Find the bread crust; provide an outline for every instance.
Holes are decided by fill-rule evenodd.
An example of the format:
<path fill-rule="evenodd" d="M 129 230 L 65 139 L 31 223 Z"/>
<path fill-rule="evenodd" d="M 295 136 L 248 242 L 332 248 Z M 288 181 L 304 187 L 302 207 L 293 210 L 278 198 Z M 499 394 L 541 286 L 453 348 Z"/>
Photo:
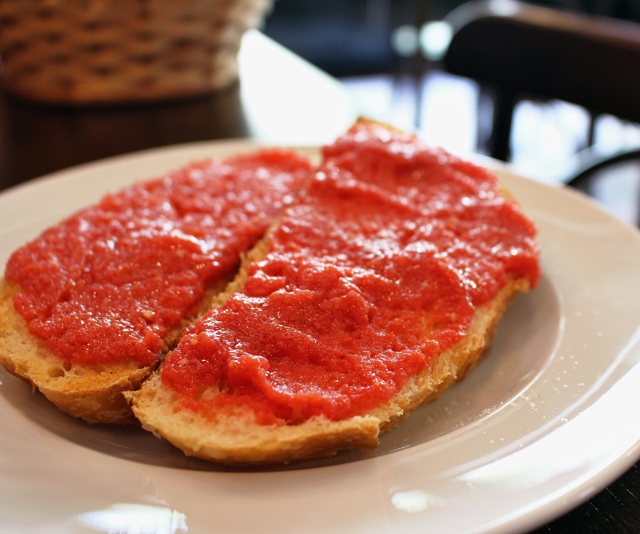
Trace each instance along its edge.
<path fill-rule="evenodd" d="M 228 284 L 230 277 L 225 277 L 208 289 L 191 318 L 185 318 L 182 324 L 170 331 L 165 339 L 165 348 L 152 365 L 140 366 L 133 360 L 94 366 L 89 366 L 67 363 L 51 353 L 42 339 L 30 333 L 25 319 L 14 308 L 13 297 L 22 290 L 19 285 L 0 279 L 0 364 L 10 373 L 28 383 L 34 391 L 38 390 L 61 410 L 72 416 L 91 423 L 126 424 L 139 424 L 122 393 L 139 389 L 161 362 L 164 354 L 176 345 L 182 331 L 200 315 L 210 308 L 218 295 Z"/>
<path fill-rule="evenodd" d="M 62 360 L 52 355 L 42 340 L 29 332 L 26 322 L 15 310 L 12 297 L 20 291 L 20 287 L 3 279 L 0 283 L 0 362 L 7 371 L 23 380 L 42 393 L 61 410 L 91 423 L 132 423 L 137 422 L 121 392 L 139 388 L 154 370 L 155 366 L 138 367 L 133 364 L 117 364 L 96 368 L 65 364 Z"/>
<path fill-rule="evenodd" d="M 529 291 L 531 284 L 530 279 L 511 277 L 492 299 L 476 309 L 465 337 L 452 347 L 436 355 L 427 367 L 411 378 L 394 397 L 370 411 L 345 420 L 333 421 L 324 416 L 313 417 L 299 424 L 287 424 L 286 420 L 273 425 L 261 425 L 257 423 L 251 410 L 239 414 L 225 415 L 218 413 L 212 418 L 182 406 L 178 394 L 162 383 L 160 368 L 138 391 L 125 394 L 132 404 L 132 409 L 144 428 L 167 440 L 188 455 L 229 465 L 254 465 L 285 462 L 333 455 L 345 448 L 376 449 L 380 432 L 388 431 L 408 416 L 421 404 L 435 400 L 451 385 L 465 378 L 487 353 L 497 326 L 508 305 L 518 293 Z M 236 278 L 218 298 L 214 307 L 223 305 L 231 295 L 241 290 L 248 277 L 250 266 L 269 252 L 269 233 L 265 238 L 247 255 Z M 509 192 L 502 190 L 504 196 L 510 197 Z"/>
<path fill-rule="evenodd" d="M 354 448 L 373 450 L 377 447 L 379 434 L 390 430 L 422 404 L 435 400 L 451 385 L 464 379 L 487 352 L 496 328 L 505 310 L 515 295 L 529 289 L 529 280 L 519 279 L 511 282 L 490 302 L 477 310 L 465 338 L 452 348 L 437 355 L 430 366 L 411 379 L 394 398 L 368 413 L 342 421 L 331 421 L 324 417 L 315 417 L 297 425 L 279 425 L 263 426 L 241 417 L 210 420 L 195 412 L 177 408 L 177 395 L 163 386 L 158 372 L 137 391 L 127 394 L 133 405 L 133 410 L 145 429 L 170 442 L 188 455 L 229 465 L 253 465 L 288 462 L 303 459 L 331 456 L 343 449 Z"/>
<path fill-rule="evenodd" d="M 139 390 L 124 394 L 132 402 L 132 410 L 145 429 L 175 445 L 187 455 L 228 465 L 254 465 L 289 462 L 296 460 L 332 456 L 342 449 L 353 448 L 373 450 L 377 447 L 379 434 L 391 429 L 407 417 L 421 404 L 435 400 L 451 385 L 464 379 L 487 353 L 497 325 L 512 299 L 520 292 L 529 291 L 530 283 L 525 278 L 511 281 L 488 303 L 477 309 L 464 339 L 448 350 L 438 354 L 428 367 L 412 378 L 394 398 L 368 413 L 341 421 L 330 421 L 324 416 L 312 418 L 298 425 L 278 425 L 262 426 L 243 416 L 220 418 L 214 421 L 187 409 L 179 409 L 177 394 L 163 386 L 159 370 Z M 260 258 L 267 248 L 263 240 L 247 257 L 236 279 L 218 299 L 217 305 L 222 305 L 232 293 L 239 290 L 246 279 L 250 263 Z"/>
<path fill-rule="evenodd" d="M 125 363 L 106 363 L 88 367 L 67 363 L 50 352 L 43 340 L 30 333 L 26 322 L 14 307 L 13 298 L 22 291 L 18 285 L 0 279 L 0 363 L 10 372 L 40 391 L 62 411 L 91 423 L 141 423 L 144 428 L 174 444 L 188 455 L 231 465 L 253 465 L 279 463 L 333 455 L 344 448 L 376 449 L 380 432 L 389 431 L 422 404 L 436 399 L 451 385 L 465 378 L 487 352 L 496 328 L 510 301 L 519 293 L 530 290 L 530 281 L 525 278 L 510 279 L 491 301 L 476 309 L 465 337 L 451 348 L 436 355 L 426 368 L 411 378 L 392 399 L 367 412 L 345 420 L 333 421 L 318 415 L 299 424 L 288 424 L 285 420 L 273 425 L 258 425 L 252 410 L 231 415 L 216 414 L 215 420 L 181 406 L 177 393 L 162 384 L 160 366 L 164 355 L 176 346 L 184 329 L 206 311 L 225 304 L 230 296 L 241 290 L 248 277 L 250 266 L 267 254 L 269 247 L 269 231 L 266 237 L 247 253 L 236 276 L 220 280 L 208 290 L 202 300 L 164 340 L 165 346 L 154 363 L 140 368 L 132 357 Z M 271 226 L 271 232 L 279 223 L 279 218 Z"/>
<path fill-rule="evenodd" d="M 46 342 L 30 331 L 27 323 L 14 306 L 14 297 L 23 292 L 34 291 L 28 279 L 10 274 L 0 280 L 0 362 L 8 371 L 40 391 L 62 411 L 91 423 L 138 423 L 122 393 L 137 389 L 148 378 L 167 352 L 176 345 L 184 329 L 211 307 L 214 300 L 233 278 L 242 253 L 260 238 L 273 217 L 277 217 L 286 202 L 285 197 L 294 193 L 312 168 L 308 158 L 289 150 L 273 148 L 225 159 L 205 159 L 139 185 L 150 195 L 160 194 L 172 201 L 165 203 L 177 213 L 186 210 L 182 216 L 204 213 L 207 205 L 211 211 L 208 216 L 215 218 L 217 207 L 228 219 L 215 220 L 215 225 L 221 225 L 227 230 L 236 228 L 239 218 L 235 210 L 250 207 L 244 214 L 247 222 L 229 242 L 231 248 L 225 248 L 224 243 L 216 243 L 210 265 L 221 265 L 216 253 L 225 258 L 221 268 L 205 277 L 210 285 L 197 303 L 186 299 L 180 306 L 180 320 L 171 314 L 171 325 L 178 321 L 151 350 L 143 364 L 139 364 L 132 342 L 118 344 L 118 363 L 109 361 L 85 364 L 71 363 L 68 358 L 58 357 L 58 350 L 50 351 Z M 129 203 L 135 190 L 126 188 L 111 197 L 107 196 L 97 205 L 100 209 L 124 214 L 119 220 L 130 216 L 131 211 L 118 211 L 120 203 Z M 189 200 L 199 201 L 198 195 L 231 199 L 223 210 L 220 205 L 211 206 L 204 201 L 196 206 L 183 206 L 181 200 L 188 190 L 192 192 Z M 258 183 L 257 202 L 255 206 L 234 193 L 237 188 L 251 192 L 252 182 Z M 109 232 L 103 221 L 114 221 L 109 211 L 109 216 L 95 218 L 99 227 Z M 134 250 L 141 255 L 141 266 L 148 251 L 145 244 Z M 27 267 L 39 264 L 32 254 L 24 260 Z M 137 257 L 127 260 L 127 268 L 137 268 Z M 100 339 L 103 344 L 118 343 L 118 337 Z M 257 177 L 251 170 L 266 167 L 267 172 Z M 175 257 L 182 258 L 181 251 L 190 254 L 188 248 L 178 251 Z M 210 237 L 225 240 L 224 232 Z M 30 276 L 29 269 L 19 269 L 20 273 Z M 75 245 L 74 251 L 83 251 L 83 245 Z M 194 295 L 200 295 L 200 283 L 195 289 Z M 134 213 L 140 208 L 134 203 L 132 208 Z M 60 250 L 66 250 L 67 244 L 59 245 Z M 199 237 L 201 228 L 196 228 L 195 235 Z M 201 267 L 193 265 L 193 273 Z M 129 242 L 136 242 L 133 233 Z M 177 294 L 184 290 L 178 286 Z M 105 201 L 109 207 L 101 207 Z M 25 285 L 24 290 L 17 281 Z"/>

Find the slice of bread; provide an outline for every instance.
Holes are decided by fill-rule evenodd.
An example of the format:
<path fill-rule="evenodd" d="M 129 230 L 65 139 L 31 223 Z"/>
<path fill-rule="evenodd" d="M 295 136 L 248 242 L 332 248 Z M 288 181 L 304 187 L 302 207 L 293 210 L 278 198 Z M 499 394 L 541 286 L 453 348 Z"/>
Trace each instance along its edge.
<path fill-rule="evenodd" d="M 332 421 L 323 416 L 314 417 L 298 425 L 260 425 L 253 420 L 250 413 L 221 418 L 213 421 L 197 412 L 180 407 L 178 394 L 162 384 L 161 374 L 157 372 L 138 390 L 125 395 L 132 401 L 133 410 L 143 427 L 158 437 L 165 438 L 188 455 L 229 465 L 254 465 L 291 462 L 297 460 L 330 456 L 343 449 L 354 448 L 373 451 L 377 446 L 380 433 L 390 430 L 420 405 L 437 399 L 442 392 L 455 382 L 464 379 L 487 352 L 494 332 L 503 313 L 514 296 L 529 289 L 529 281 L 522 279 L 508 283 L 492 301 L 477 310 L 466 337 L 452 348 L 439 354 L 429 367 L 411 379 L 394 398 L 367 413 L 339 421 Z"/>
<path fill-rule="evenodd" d="M 258 464 L 290 461 L 331 455 L 344 448 L 375 449 L 380 432 L 390 429 L 424 402 L 437 398 L 447 387 L 466 376 L 487 351 L 496 327 L 513 296 L 534 287 L 539 277 L 534 225 L 518 211 L 516 204 L 502 195 L 494 175 L 439 151 L 431 151 L 414 138 L 372 123 L 362 122 L 324 151 L 326 160 L 317 175 L 261 243 L 247 257 L 234 283 L 217 299 L 213 310 L 186 332 L 176 350 L 168 356 L 167 363 L 136 391 L 128 394 L 134 413 L 144 428 L 174 444 L 186 454 L 226 464 Z M 281 242 L 296 229 L 314 232 L 307 220 L 296 226 L 305 209 L 320 211 L 325 215 L 323 200 L 307 202 L 312 187 L 338 176 L 339 183 L 333 190 L 339 203 L 356 189 L 364 193 L 349 205 L 350 209 L 329 213 L 338 226 L 337 232 L 317 230 L 320 253 L 311 259 L 331 268 L 339 265 L 351 244 L 347 241 L 328 253 L 333 238 L 344 229 L 340 224 L 372 226 L 373 221 L 353 212 L 361 209 L 375 218 L 375 210 L 366 212 L 365 206 L 375 194 L 391 200 L 388 208 L 402 214 L 406 206 L 416 205 L 415 217 L 423 217 L 424 228 L 416 230 L 413 217 L 405 221 L 420 241 L 410 242 L 411 253 L 402 257 L 404 274 L 412 276 L 406 258 L 417 258 L 414 267 L 422 268 L 420 253 L 429 256 L 450 275 L 455 270 L 459 285 L 474 309 L 460 337 L 435 353 L 390 396 L 384 397 L 374 406 L 343 417 L 324 413 L 304 415 L 309 405 L 288 404 L 279 391 L 289 387 L 277 373 L 279 362 L 268 358 L 277 350 L 277 358 L 290 358 L 286 370 L 296 370 L 301 357 L 299 348 L 280 341 L 276 350 L 271 335 L 262 352 L 259 345 L 246 343 L 247 336 L 254 342 L 262 315 L 255 317 L 253 326 L 237 326 L 238 336 L 228 341 L 210 325 L 224 324 L 216 320 L 238 302 L 251 301 L 255 294 L 246 288 L 258 276 L 264 276 L 265 265 L 288 247 Z M 301 329 L 306 345 L 330 352 L 337 347 L 326 344 L 331 335 L 316 339 L 315 307 L 301 307 L 299 324 L 282 321 L 278 308 L 268 318 L 275 330 Z M 417 323 L 425 325 L 413 348 L 425 352 L 451 333 L 447 321 L 454 325 L 458 319 L 438 316 L 437 308 L 424 309 Z M 247 347 L 247 362 L 262 358 L 264 372 L 247 386 L 245 381 L 233 386 L 230 373 L 245 362 L 235 356 L 236 346 Z M 273 422 L 261 418 L 261 411 L 245 399 L 248 386 L 259 392 L 271 413 L 293 413 L 292 418 L 282 417 Z M 434 196 L 425 197 L 411 185 L 414 180 L 441 180 L 438 169 L 446 167 L 446 179 Z M 386 251 L 385 237 L 402 227 L 403 221 L 389 229 L 382 224 L 369 250 Z M 210 335 L 217 351 L 199 355 L 190 354 L 190 344 L 197 345 L 202 335 Z M 515 236 L 497 221 L 509 208 L 522 225 Z M 387 191 L 389 170 L 405 175 L 404 183 Z M 319 380 L 308 388 L 295 384 L 305 400 L 317 397 Z M 302 254 L 309 253 L 304 236 L 291 246 Z M 460 248 L 471 248 L 469 264 L 460 263 Z M 375 253 L 370 262 L 355 267 L 360 271 L 377 268 Z M 466 194 L 474 180 L 480 180 L 476 198 Z M 486 232 L 490 213 L 500 213 L 491 231 Z M 390 286 L 401 288 L 407 279 L 392 276 Z M 426 293 L 435 281 L 426 277 L 419 283 Z M 276 394 L 264 393 L 263 382 L 273 382 Z M 192 383 L 192 376 L 215 377 L 210 382 Z M 286 278 L 286 292 L 298 291 L 291 278 Z M 446 247 L 438 239 L 439 232 L 450 232 Z M 454 210 L 443 209 L 448 194 L 453 198 Z M 425 213 L 438 213 L 442 220 L 429 220 Z M 337 334 L 334 343 L 342 346 L 346 337 Z M 392 317 L 394 336 L 401 322 Z M 172 381 L 175 375 L 182 377 L 185 387 Z M 513 244 L 514 237 L 525 248 L 518 250 Z M 362 358 L 346 350 L 345 358 Z M 289 309 L 282 307 L 282 317 L 290 317 Z M 341 328 L 341 318 L 336 316 L 335 329 Z M 433 243 L 421 236 L 437 236 Z M 456 193 L 447 180 L 456 181 Z M 336 391 L 327 386 L 328 396 Z M 308 295 L 308 284 L 301 291 Z M 365 300 L 373 295 L 362 293 Z M 468 218 L 479 213 L 479 219 Z"/>
<path fill-rule="evenodd" d="M 22 379 L 41 392 L 62 411 L 91 423 L 138 423 L 122 393 L 138 389 L 177 341 L 184 328 L 211 306 L 211 302 L 234 276 L 243 255 L 255 244 L 309 174 L 312 166 L 306 157 L 288 150 L 270 149 L 221 160 L 207 160 L 195 163 L 159 179 L 135 185 L 105 199 L 97 205 L 100 212 L 93 219 L 86 209 L 67 221 L 80 220 L 72 229 L 81 228 L 87 219 L 98 229 L 99 239 L 117 250 L 120 243 L 127 247 L 128 279 L 121 283 L 124 292 L 133 293 L 142 267 L 136 263 L 150 256 L 149 243 L 134 236 L 154 232 L 162 222 L 162 238 L 168 235 L 176 267 L 169 274 L 176 279 L 168 297 L 138 291 L 129 309 L 145 309 L 136 322 L 130 324 L 128 315 L 102 317 L 98 306 L 96 322 L 107 325 L 107 333 L 98 329 L 92 339 L 70 337 L 81 349 L 66 345 L 67 336 L 55 346 L 33 331 L 33 309 L 26 308 L 30 324 L 17 309 L 16 298 L 23 297 L 48 310 L 35 321 L 54 323 L 62 318 L 66 329 L 83 332 L 85 321 L 94 319 L 96 313 L 82 316 L 74 310 L 61 314 L 55 311 L 68 306 L 69 301 L 86 305 L 86 294 L 69 296 L 68 286 L 74 288 L 86 284 L 92 292 L 96 286 L 91 284 L 107 272 L 119 272 L 123 266 L 121 256 L 113 256 L 102 262 L 95 260 L 83 241 L 72 250 L 58 238 L 61 226 L 55 227 L 16 252 L 8 264 L 6 279 L 0 280 L 0 362 L 8 372 Z M 146 336 L 158 336 L 162 333 L 160 343 L 154 340 L 150 357 L 145 362 L 136 357 L 134 348 L 146 343 Z M 122 341 L 113 337 L 113 321 L 134 332 L 133 336 Z M 53 298 L 43 306 L 37 292 L 54 284 Z M 142 222 L 129 231 L 127 214 L 136 210 Z M 167 230 L 165 213 L 171 210 L 177 214 L 177 222 Z M 32 265 L 51 259 L 50 270 L 34 270 Z M 171 308 L 176 291 L 187 295 L 176 308 Z M 210 232 L 192 224 L 202 214 Z M 150 318 L 158 309 L 163 314 L 160 326 Z M 102 235 L 112 225 L 119 227 L 117 236 Z M 197 260 L 183 268 L 181 260 L 190 254 Z M 11 261 L 20 254 L 28 259 L 17 267 Z M 216 210 L 203 211 L 209 198 Z M 159 213 L 160 220 L 146 219 L 150 213 Z M 169 256 L 163 252 L 158 257 L 158 265 Z M 198 270 L 207 272 L 206 278 L 193 275 Z M 124 204 L 125 211 L 109 211 Z M 76 257 L 81 257 L 80 270 L 74 262 Z M 203 243 L 202 250 L 194 247 L 194 242 Z M 106 355 L 87 361 L 93 354 Z M 107 286 L 112 287 L 117 284 L 107 279 Z M 155 201 L 156 212 L 148 211 Z M 180 236 L 174 240 L 173 227 Z M 177 190 L 182 196 L 173 196 Z"/>
<path fill-rule="evenodd" d="M 21 291 L 19 286 L 2 279 L 0 283 L 0 363 L 8 372 L 29 384 L 34 391 L 38 390 L 61 410 L 74 417 L 82 419 L 89 423 L 126 424 L 138 424 L 122 392 L 137 390 L 158 365 L 164 353 L 176 344 L 179 334 L 190 321 L 186 321 L 167 335 L 166 350 L 158 354 L 158 359 L 149 365 L 141 366 L 134 360 L 94 365 L 85 365 L 67 361 L 55 356 L 49 349 L 43 339 L 31 333 L 25 320 L 15 309 L 12 298 Z M 209 287 L 203 302 L 203 310 L 226 285 L 226 278 Z"/>

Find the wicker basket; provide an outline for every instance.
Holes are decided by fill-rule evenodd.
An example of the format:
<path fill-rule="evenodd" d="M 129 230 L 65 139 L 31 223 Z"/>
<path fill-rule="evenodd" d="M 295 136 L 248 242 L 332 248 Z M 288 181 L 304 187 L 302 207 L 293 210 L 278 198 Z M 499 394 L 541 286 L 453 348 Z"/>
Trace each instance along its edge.
<path fill-rule="evenodd" d="M 201 94 L 226 86 L 236 80 L 238 71 L 237 58 L 241 37 L 247 29 L 259 26 L 271 5 L 271 0 L 0 0 L 0 50 L 3 84 L 8 91 L 32 100 L 64 104 L 83 104 L 133 102 L 173 98 Z"/>

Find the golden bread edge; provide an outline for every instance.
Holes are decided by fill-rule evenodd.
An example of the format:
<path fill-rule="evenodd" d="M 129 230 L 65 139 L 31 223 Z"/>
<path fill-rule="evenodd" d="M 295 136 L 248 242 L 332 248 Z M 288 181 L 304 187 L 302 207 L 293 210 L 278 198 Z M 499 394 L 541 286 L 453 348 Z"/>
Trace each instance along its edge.
<path fill-rule="evenodd" d="M 125 393 L 135 415 L 145 429 L 173 444 L 187 455 L 228 465 L 261 465 L 332 456 L 341 450 L 351 448 L 370 450 L 377 448 L 380 433 L 390 430 L 422 404 L 436 400 L 449 386 L 464 379 L 488 353 L 494 333 L 509 304 L 518 293 L 530 291 L 530 284 L 527 279 L 521 278 L 509 281 L 491 301 L 477 309 L 464 339 L 450 349 L 437 355 L 428 367 L 411 379 L 391 401 L 367 413 L 347 420 L 334 422 L 324 417 L 316 417 L 298 425 L 283 425 L 263 426 L 241 419 L 227 419 L 213 424 L 204 417 L 191 411 L 177 409 L 177 395 L 161 385 L 160 368 L 138 390 Z M 269 235 L 277 226 L 282 217 L 278 217 L 260 242 L 243 257 L 242 265 L 233 281 L 212 302 L 212 308 L 224 305 L 230 296 L 241 290 L 248 276 L 251 264 L 260 260 L 269 250 Z M 501 193 L 507 198 L 514 198 L 501 182 Z"/>
<path fill-rule="evenodd" d="M 128 391 L 137 390 L 160 363 L 165 354 L 159 354 L 157 360 L 150 365 L 141 367 L 134 362 L 108 363 L 93 367 L 67 364 L 49 351 L 43 340 L 29 332 L 26 321 L 14 308 L 13 297 L 21 291 L 18 285 L 8 282 L 4 278 L 0 280 L 0 364 L 10 373 L 28 383 L 34 391 L 38 390 L 63 412 L 90 423 L 127 424 L 139 424 L 123 394 Z M 229 276 L 219 281 L 206 291 L 203 299 L 193 311 L 192 318 L 186 319 L 165 337 L 166 352 L 175 345 L 182 331 L 209 308 L 211 304 L 229 281 Z"/>
<path fill-rule="evenodd" d="M 135 415 L 145 429 L 170 442 L 188 455 L 229 465 L 253 465 L 288 462 L 303 459 L 331 456 L 344 449 L 353 448 L 372 450 L 377 447 L 380 433 L 391 429 L 422 404 L 437 399 L 446 388 L 468 375 L 487 352 L 499 321 L 513 298 L 519 293 L 529 291 L 529 281 L 525 279 L 512 280 L 488 303 L 477 309 L 464 339 L 450 349 L 437 355 L 429 367 L 417 375 L 389 402 L 366 414 L 342 421 L 334 422 L 322 417 L 315 417 L 299 425 L 281 425 L 263 426 L 241 419 L 229 419 L 212 423 L 202 416 L 189 410 L 176 408 L 177 395 L 163 386 L 160 379 L 161 368 L 137 390 L 125 393 Z M 274 223 L 265 237 L 245 256 L 236 277 L 212 303 L 212 308 L 222 306 L 230 296 L 241 290 L 248 277 L 251 264 L 260 260 L 269 250 L 269 233 L 278 225 L 279 219 Z"/>
<path fill-rule="evenodd" d="M 392 428 L 422 403 L 434 400 L 449 386 L 465 377 L 486 353 L 501 316 L 514 296 L 529 289 L 529 281 L 522 279 L 510 281 L 491 302 L 477 310 L 467 336 L 453 348 L 438 355 L 429 367 L 416 376 L 388 403 L 366 414 L 345 421 L 333 422 L 319 416 L 302 424 L 265 427 L 236 420 L 212 426 L 202 417 L 187 410 L 175 411 L 174 395 L 161 385 L 159 374 L 153 370 L 161 363 L 162 355 L 153 365 L 141 368 L 128 364 L 111 364 L 98 369 L 64 366 L 62 361 L 50 354 L 43 342 L 28 331 L 26 323 L 13 307 L 13 296 L 21 289 L 0 279 L 0 363 L 10 372 L 39 390 L 62 411 L 91 423 L 135 423 L 141 421 L 144 428 L 169 441 L 189 455 L 233 465 L 276 463 L 332 455 L 344 448 L 375 449 L 379 434 Z M 268 241 L 266 237 L 246 255 L 237 276 L 221 291 L 229 280 L 219 281 L 200 304 L 197 316 L 211 308 L 223 305 L 231 294 L 239 290 L 246 279 L 249 265 L 265 255 Z M 192 320 L 187 321 L 167 337 L 167 343 L 174 347 L 182 331 Z M 512 196 L 503 188 L 506 197 Z"/>
<path fill-rule="evenodd" d="M 126 390 L 137 389 L 152 372 L 155 366 L 139 367 L 128 364 L 108 365 L 99 370 L 75 365 L 67 365 L 60 359 L 52 355 L 42 340 L 29 332 L 26 322 L 13 306 L 13 296 L 21 290 L 18 285 L 8 283 L 4 278 L 0 283 L 0 362 L 6 370 L 41 391 L 45 397 L 66 413 L 91 423 L 132 423 L 136 421 L 122 393 Z"/>
<path fill-rule="evenodd" d="M 334 422 L 322 417 L 316 417 L 298 425 L 282 425 L 262 426 L 241 418 L 230 418 L 213 422 L 198 414 L 186 409 L 177 409 L 177 395 L 162 385 L 159 371 L 137 391 L 125 395 L 131 399 L 134 413 L 141 420 L 143 428 L 170 442 L 188 455 L 229 465 L 256 465 L 330 456 L 343 449 L 352 448 L 372 450 L 377 447 L 379 434 L 392 428 L 422 404 L 437 399 L 446 388 L 467 376 L 479 360 L 486 354 L 499 321 L 510 302 L 517 293 L 527 291 L 530 283 L 522 278 L 508 283 L 493 300 L 476 311 L 467 336 L 452 348 L 437 355 L 429 367 L 418 374 L 390 401 L 366 414 L 346 420 Z"/>

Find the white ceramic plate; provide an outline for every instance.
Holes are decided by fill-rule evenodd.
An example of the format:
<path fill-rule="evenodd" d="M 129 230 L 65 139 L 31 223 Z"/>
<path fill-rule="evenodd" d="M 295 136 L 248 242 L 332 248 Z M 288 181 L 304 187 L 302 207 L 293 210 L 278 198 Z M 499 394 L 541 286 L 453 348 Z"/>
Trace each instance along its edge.
<path fill-rule="evenodd" d="M 357 534 L 436 532 L 440 534 L 523 532 L 553 519 L 609 484 L 640 457 L 640 418 L 628 416 L 629 408 L 640 404 L 640 331 L 640 235 L 577 194 L 519 178 L 502 169 L 504 182 L 539 225 L 544 275 L 538 290 L 518 298 L 499 327 L 492 353 L 466 381 L 448 390 L 438 402 L 421 408 L 395 430 L 383 436 L 377 453 L 346 452 L 333 458 L 259 470 L 235 470 L 184 457 L 181 452 L 137 428 L 87 426 L 64 415 L 18 380 L 0 370 L 0 530 L 5 533 L 139 533 L 346 533 Z M 253 147 L 245 142 L 191 144 L 136 154 L 78 167 L 0 194 L 0 266 L 14 249 L 66 215 L 135 180 L 150 178 L 206 155 L 222 155 Z"/>

